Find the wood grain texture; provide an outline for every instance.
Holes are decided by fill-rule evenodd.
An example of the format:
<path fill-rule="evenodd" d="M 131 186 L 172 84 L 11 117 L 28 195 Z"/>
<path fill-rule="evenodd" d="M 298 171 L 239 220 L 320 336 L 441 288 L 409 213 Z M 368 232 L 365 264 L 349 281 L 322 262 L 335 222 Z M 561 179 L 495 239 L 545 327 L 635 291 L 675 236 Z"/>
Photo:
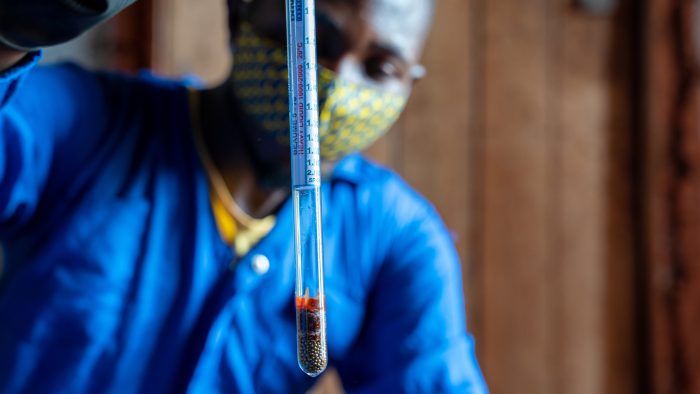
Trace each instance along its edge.
<path fill-rule="evenodd" d="M 566 1 L 517 2 L 501 1 L 486 3 L 484 123 L 485 151 L 484 155 L 483 282 L 484 367 L 494 393 L 635 393 L 632 273 L 629 198 L 629 115 L 626 41 L 628 24 L 624 14 L 593 18 L 574 9 Z"/>
<path fill-rule="evenodd" d="M 675 288 L 676 298 L 675 312 L 676 316 L 677 353 L 678 367 L 677 376 L 682 393 L 700 393 L 700 339 L 697 334 L 700 323 L 700 136 L 700 65 L 698 61 L 697 30 L 697 2 L 679 1 L 672 20 L 674 28 L 675 53 L 679 82 L 674 111 L 674 117 L 672 126 L 673 134 L 675 170 L 673 223 L 672 234 L 674 241 L 675 268 L 677 280 Z"/>
<path fill-rule="evenodd" d="M 697 2 L 685 1 L 652 1 L 648 2 L 650 8 L 646 22 L 648 42 L 646 57 L 648 64 L 645 91 L 645 104 L 648 109 L 645 148 L 647 187 L 646 212 L 646 237 L 649 241 L 645 254 L 648 272 L 648 291 L 651 357 L 649 369 L 653 371 L 651 379 L 651 392 L 656 394 L 700 392 L 700 342 L 696 331 L 700 323 L 700 211 L 700 143 L 698 132 L 700 125 L 700 86 L 698 78 Z"/>
<path fill-rule="evenodd" d="M 607 265 L 613 263 L 608 260 L 605 226 L 608 219 L 606 172 L 611 161 L 607 154 L 609 139 L 611 98 L 607 62 L 609 53 L 611 28 L 609 19 L 590 20 L 582 13 L 563 12 L 562 40 L 557 44 L 562 58 L 558 68 L 560 82 L 557 93 L 561 107 L 558 155 L 558 187 L 561 191 L 557 224 L 560 229 L 556 243 L 558 294 L 555 311 L 557 339 L 561 364 L 557 382 L 558 392 L 565 388 L 567 393 L 605 393 L 606 354 L 601 350 L 606 348 L 606 303 L 608 296 Z"/>
<path fill-rule="evenodd" d="M 674 373 L 673 342 L 673 327 L 668 308 L 674 279 L 670 263 L 672 258 L 669 235 L 671 202 L 669 196 L 672 180 L 672 168 L 669 127 L 672 117 L 673 98 L 676 93 L 677 77 L 674 68 L 673 49 L 671 45 L 671 24 L 670 17 L 673 1 L 650 1 L 645 25 L 648 72 L 645 76 L 645 99 L 644 107 L 649 111 L 645 114 L 644 175 L 646 180 L 645 221 L 646 248 L 644 258 L 648 265 L 648 303 L 650 322 L 649 340 L 651 349 L 651 357 L 648 368 L 652 376 L 646 381 L 651 385 L 650 393 L 667 394 L 676 393 Z"/>
<path fill-rule="evenodd" d="M 629 79 L 627 71 L 629 67 L 627 16 L 621 11 L 607 18 L 591 18 L 587 13 L 571 11 L 567 1 L 561 0 L 562 16 L 559 69 L 561 82 L 557 94 L 561 108 L 559 160 L 561 172 L 558 176 L 561 198 L 556 243 L 559 286 L 555 316 L 560 368 L 557 392 L 578 393 L 635 393 L 634 314 L 632 248 L 630 210 L 630 184 Z"/>
<path fill-rule="evenodd" d="M 483 323 L 483 367 L 493 393 L 554 393 L 552 374 L 554 370 L 551 311 L 554 294 L 551 287 L 553 228 L 554 177 L 552 113 L 549 107 L 551 90 L 549 67 L 552 61 L 549 25 L 549 4 L 546 0 L 528 1 L 502 0 L 484 2 L 485 32 L 483 46 L 485 84 L 483 102 L 484 109 L 483 206 Z"/>

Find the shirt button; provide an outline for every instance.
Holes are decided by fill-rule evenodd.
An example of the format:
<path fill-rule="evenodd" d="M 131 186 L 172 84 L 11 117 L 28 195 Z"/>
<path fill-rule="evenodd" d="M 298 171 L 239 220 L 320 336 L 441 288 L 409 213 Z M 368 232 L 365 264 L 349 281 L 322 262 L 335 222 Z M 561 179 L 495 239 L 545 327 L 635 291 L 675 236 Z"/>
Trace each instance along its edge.
<path fill-rule="evenodd" d="M 270 262 L 268 258 L 264 255 L 261 254 L 257 254 L 252 257 L 251 266 L 254 272 L 259 275 L 262 275 L 268 272 L 270 267 Z"/>

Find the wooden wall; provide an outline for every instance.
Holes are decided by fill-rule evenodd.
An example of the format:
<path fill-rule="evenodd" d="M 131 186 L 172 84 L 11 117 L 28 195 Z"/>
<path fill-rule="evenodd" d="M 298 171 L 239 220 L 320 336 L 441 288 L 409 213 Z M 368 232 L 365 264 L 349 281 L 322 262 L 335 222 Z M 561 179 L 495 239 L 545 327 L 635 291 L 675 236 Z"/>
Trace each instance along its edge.
<path fill-rule="evenodd" d="M 478 355 L 492 393 L 546 394 L 639 393 L 634 281 L 636 273 L 633 258 L 631 137 L 632 113 L 631 14 L 634 3 L 622 1 L 610 12 L 591 11 L 573 4 L 606 3 L 566 0 L 439 0 L 435 27 L 424 56 L 429 75 L 416 86 L 415 94 L 397 128 L 369 150 L 373 158 L 392 167 L 435 203 L 453 232 L 463 262 L 470 330 L 476 335 Z M 197 73 L 210 83 L 224 78 L 229 66 L 223 0 L 153 0 L 152 64 L 158 71 L 173 75 Z"/>
<path fill-rule="evenodd" d="M 639 187 L 643 197 L 643 258 L 647 269 L 644 284 L 648 292 L 648 327 L 646 339 L 650 345 L 649 363 L 644 367 L 650 372 L 651 392 L 661 394 L 681 394 L 700 393 L 700 338 L 697 333 L 700 322 L 700 145 L 700 37 L 699 31 L 700 5 L 698 1 L 674 0 L 651 0 L 645 19 L 646 67 L 642 79 L 644 130 L 639 161 L 644 181 Z"/>
<path fill-rule="evenodd" d="M 463 258 L 471 329 L 476 334 L 479 357 L 492 393 L 636 393 L 634 295 L 630 206 L 629 19 L 623 7 L 611 14 L 591 14 L 564 0 L 443 0 L 438 3 L 437 22 L 424 59 L 430 76 L 418 86 L 415 97 L 396 132 L 372 153 L 398 170 L 415 186 L 434 201 L 457 236 L 457 245 Z"/>

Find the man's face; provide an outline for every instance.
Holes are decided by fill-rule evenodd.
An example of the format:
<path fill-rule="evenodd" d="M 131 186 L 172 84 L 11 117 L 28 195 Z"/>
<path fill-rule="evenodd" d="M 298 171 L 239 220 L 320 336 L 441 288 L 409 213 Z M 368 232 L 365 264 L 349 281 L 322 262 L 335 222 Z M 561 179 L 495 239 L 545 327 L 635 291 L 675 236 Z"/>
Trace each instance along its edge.
<path fill-rule="evenodd" d="M 361 149 L 386 130 L 398 115 L 409 94 L 418 71 L 422 69 L 418 62 L 424 39 L 430 23 L 433 0 L 316 0 L 317 47 L 318 62 L 344 84 L 352 84 L 353 88 L 344 92 L 354 92 L 363 97 L 378 98 L 374 102 L 359 109 L 373 107 L 379 102 L 384 110 L 374 109 L 375 113 L 382 115 L 369 118 L 355 117 L 352 125 L 334 121 L 344 119 L 340 109 L 321 111 L 320 144 L 323 158 L 325 152 L 326 174 L 337 158 L 332 157 L 333 151 L 347 153 Z M 282 49 L 286 48 L 286 28 L 285 5 L 282 0 L 254 0 L 244 4 L 242 0 L 230 0 L 230 5 L 239 26 L 246 21 L 256 35 L 270 40 Z M 288 130 L 277 127 L 272 131 L 251 135 L 252 149 L 261 166 L 266 168 L 263 178 L 271 180 L 269 184 L 289 184 L 289 145 L 280 143 L 278 139 L 280 135 L 288 136 Z M 323 128 L 324 114 L 330 119 L 328 128 Z M 286 96 L 286 84 L 282 91 L 277 93 Z M 233 32 L 232 42 L 236 42 L 237 32 Z M 351 113 L 349 108 L 344 108 L 345 113 Z M 391 111 L 395 114 L 382 117 Z M 255 102 L 261 102 L 256 95 Z"/>
<path fill-rule="evenodd" d="M 340 77 L 350 81 L 361 82 L 375 86 L 381 89 L 407 95 L 414 80 L 418 75 L 418 62 L 424 39 L 430 24 L 432 0 L 316 0 L 317 46 L 318 61 L 323 66 L 333 71 Z M 242 17 L 250 23 L 258 35 L 274 40 L 282 47 L 286 47 L 285 6 L 282 0 L 253 0 L 248 6 L 247 16 Z"/>

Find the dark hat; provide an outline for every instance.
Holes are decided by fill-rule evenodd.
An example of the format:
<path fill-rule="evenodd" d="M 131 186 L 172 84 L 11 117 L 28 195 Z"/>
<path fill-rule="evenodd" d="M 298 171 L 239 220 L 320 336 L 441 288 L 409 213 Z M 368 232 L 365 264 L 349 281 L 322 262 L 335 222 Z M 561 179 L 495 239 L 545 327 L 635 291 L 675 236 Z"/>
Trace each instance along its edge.
<path fill-rule="evenodd" d="M 137 0 L 3 0 L 0 9 L 0 41 L 6 45 L 19 50 L 27 51 L 42 47 L 58 44 L 71 40 L 97 24 L 111 17 Z"/>

